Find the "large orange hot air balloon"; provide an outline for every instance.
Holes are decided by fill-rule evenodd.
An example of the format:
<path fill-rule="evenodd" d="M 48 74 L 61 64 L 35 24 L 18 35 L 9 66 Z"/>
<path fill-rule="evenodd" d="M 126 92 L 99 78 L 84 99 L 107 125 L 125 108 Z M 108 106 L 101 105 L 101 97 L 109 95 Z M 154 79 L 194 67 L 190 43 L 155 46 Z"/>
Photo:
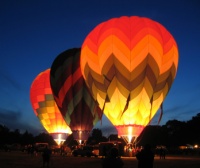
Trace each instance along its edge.
<path fill-rule="evenodd" d="M 72 48 L 74 49 L 69 49 L 58 55 L 52 64 L 50 74 L 50 81 L 55 100 L 66 122 L 70 127 L 72 131 L 74 139 L 75 139 L 79 142 L 86 141 L 91 131 L 96 123 L 101 119 L 102 112 L 95 100 L 93 98 L 90 92 L 87 87 L 82 75 L 80 68 L 80 48 Z"/>
<path fill-rule="evenodd" d="M 32 106 L 33 109 L 35 114 L 38 118 L 46 130 L 46 131 L 52 135 L 54 139 L 57 143 L 59 145 L 65 141 L 67 136 L 67 135 L 72 133 L 71 130 L 64 120 L 60 112 L 54 99 L 50 85 L 50 69 L 47 69 L 39 74 L 34 80 L 32 83 L 30 91 L 30 98 Z"/>
<path fill-rule="evenodd" d="M 100 107 L 108 118 L 118 130 L 118 135 L 124 137 L 128 142 L 138 137 L 144 128 L 151 120 L 159 108 L 166 96 L 173 82 L 176 75 L 178 63 L 178 51 L 176 42 L 170 33 L 162 25 L 155 21 L 146 18 L 134 16 L 129 17 L 123 16 L 123 17 L 111 19 L 96 26 L 88 35 L 84 41 L 81 53 L 81 70 L 88 86 L 93 95 L 94 99 L 98 102 Z"/>

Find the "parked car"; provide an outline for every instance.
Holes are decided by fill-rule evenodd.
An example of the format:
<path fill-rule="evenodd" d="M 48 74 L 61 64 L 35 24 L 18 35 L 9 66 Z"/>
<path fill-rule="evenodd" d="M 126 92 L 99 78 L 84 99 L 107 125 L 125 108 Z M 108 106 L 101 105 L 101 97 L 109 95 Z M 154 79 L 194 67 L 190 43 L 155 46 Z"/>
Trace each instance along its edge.
<path fill-rule="evenodd" d="M 113 148 L 117 148 L 119 153 L 119 156 L 123 156 L 124 154 L 124 144 L 123 144 L 120 142 L 112 141 L 108 141 L 110 142 L 100 142 L 99 145 L 99 156 L 105 157 L 109 155 L 111 149 Z"/>
<path fill-rule="evenodd" d="M 83 146 L 83 147 L 76 149 L 75 148 L 72 152 L 72 155 L 76 157 L 76 156 L 80 156 L 85 157 L 85 156 L 89 157 L 94 156 L 94 157 L 98 157 L 98 153 L 96 151 L 93 146 Z"/>
<path fill-rule="evenodd" d="M 42 153 L 46 147 L 47 145 L 49 148 L 49 144 L 47 143 L 35 143 L 33 147 L 36 152 Z"/>

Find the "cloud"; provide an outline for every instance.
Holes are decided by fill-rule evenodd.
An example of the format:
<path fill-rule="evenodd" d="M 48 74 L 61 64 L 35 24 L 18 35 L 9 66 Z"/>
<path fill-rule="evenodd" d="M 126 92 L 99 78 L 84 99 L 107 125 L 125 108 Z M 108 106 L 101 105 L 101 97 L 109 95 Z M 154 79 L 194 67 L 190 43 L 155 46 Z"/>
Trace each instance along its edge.
<path fill-rule="evenodd" d="M 186 122 L 192 119 L 192 117 L 196 116 L 200 111 L 200 107 L 194 106 L 192 106 L 190 102 L 187 102 L 187 103 L 180 105 L 173 106 L 170 108 L 166 109 L 164 108 L 163 112 L 162 119 L 159 125 L 163 125 L 170 120 L 186 121 Z M 160 112 L 157 112 L 150 125 L 157 125 Z"/>
<path fill-rule="evenodd" d="M 22 114 L 18 111 L 14 111 L 6 109 L 0 108 L 0 122 L 3 126 L 4 125 L 10 129 L 19 129 L 20 124 L 21 126 L 20 122 L 21 116 Z"/>
<path fill-rule="evenodd" d="M 22 112 L 18 111 L 16 111 L 0 108 L 0 124 L 3 125 L 4 125 L 12 131 L 18 129 L 23 133 L 24 132 L 27 130 L 29 132 L 35 135 L 39 133 L 37 129 L 37 128 L 32 127 L 28 122 L 23 122 L 22 119 Z"/>
<path fill-rule="evenodd" d="M 21 113 L 16 111 L 9 110 L 0 108 L 0 119 L 1 123 L 3 121 L 10 121 L 8 122 L 18 121 L 20 119 L 21 115 Z"/>

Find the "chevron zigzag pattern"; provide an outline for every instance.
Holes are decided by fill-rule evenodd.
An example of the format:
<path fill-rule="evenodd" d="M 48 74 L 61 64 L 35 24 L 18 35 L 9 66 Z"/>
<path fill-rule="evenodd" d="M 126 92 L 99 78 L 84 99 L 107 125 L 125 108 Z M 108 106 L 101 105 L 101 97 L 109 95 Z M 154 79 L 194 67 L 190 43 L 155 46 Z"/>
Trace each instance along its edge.
<path fill-rule="evenodd" d="M 128 17 L 124 16 L 123 17 L 111 19 L 96 26 L 87 36 L 82 46 L 81 55 L 81 70 L 88 86 L 93 94 L 94 99 L 98 102 L 101 109 L 103 109 L 105 114 L 115 126 L 126 125 L 137 125 L 146 126 L 151 120 L 157 111 L 167 95 L 171 87 L 176 75 L 178 64 L 178 47 L 172 35 L 160 24 L 147 18 L 143 18 L 135 16 Z M 131 96 L 128 104 L 128 108 L 124 111 L 129 95 Z"/>

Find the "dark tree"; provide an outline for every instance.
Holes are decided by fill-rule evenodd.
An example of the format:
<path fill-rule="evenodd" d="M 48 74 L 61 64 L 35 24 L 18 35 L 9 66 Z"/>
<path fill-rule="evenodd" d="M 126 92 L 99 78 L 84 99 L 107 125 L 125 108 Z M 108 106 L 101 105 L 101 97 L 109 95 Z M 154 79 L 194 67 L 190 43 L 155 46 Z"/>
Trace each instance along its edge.
<path fill-rule="evenodd" d="M 94 145 L 99 143 L 100 142 L 108 141 L 107 140 L 107 138 L 106 138 L 102 135 L 102 131 L 99 129 L 93 129 L 92 132 L 91 136 L 88 138 L 87 144 L 89 144 Z"/>
<path fill-rule="evenodd" d="M 26 130 L 26 131 L 22 134 L 21 139 L 20 143 L 21 141 L 21 145 L 33 144 L 34 142 L 34 136 Z"/>
<path fill-rule="evenodd" d="M 74 141 L 73 134 L 70 134 L 67 138 L 65 142 L 64 141 L 64 145 L 66 145 L 70 147 L 78 145 L 77 141 L 75 139 Z"/>

